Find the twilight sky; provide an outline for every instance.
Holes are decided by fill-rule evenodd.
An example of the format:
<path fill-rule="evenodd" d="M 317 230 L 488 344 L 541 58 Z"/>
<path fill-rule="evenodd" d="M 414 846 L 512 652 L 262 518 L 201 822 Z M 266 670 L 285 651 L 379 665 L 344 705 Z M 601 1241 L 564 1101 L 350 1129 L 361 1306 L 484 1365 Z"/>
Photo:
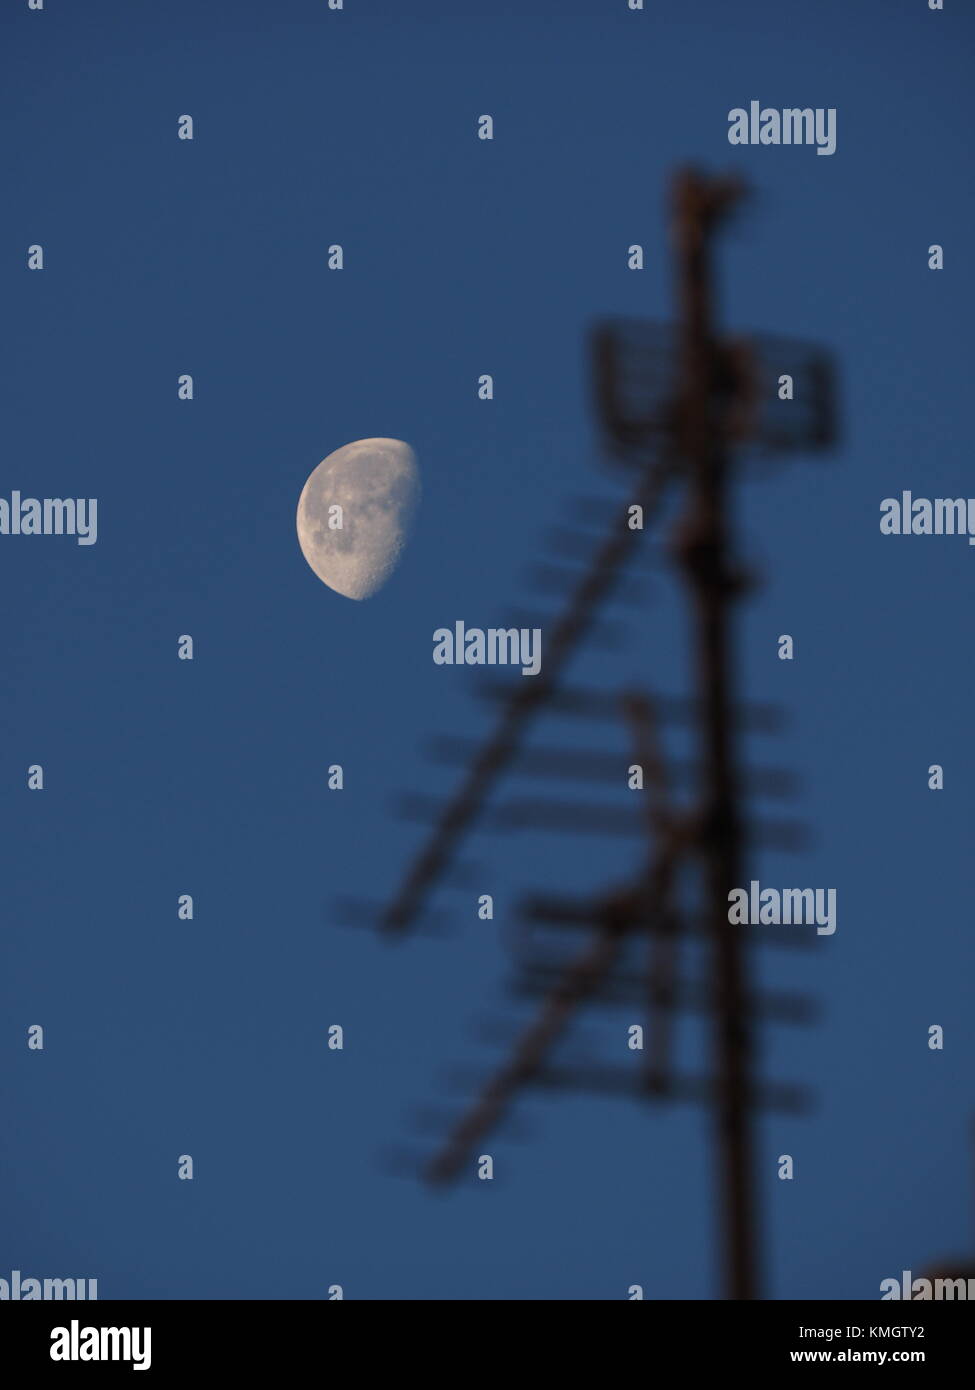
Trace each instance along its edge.
<path fill-rule="evenodd" d="M 98 497 L 99 541 L 0 536 L 5 652 L 0 783 L 6 842 L 0 1011 L 5 1115 L 0 1272 L 98 1278 L 101 1298 L 322 1298 L 335 1283 L 352 1299 L 579 1299 L 716 1296 L 711 1128 L 697 1108 L 649 1110 L 628 1100 L 529 1092 L 516 1111 L 531 1133 L 492 1139 L 498 1177 L 435 1196 L 385 1162 L 388 1149 L 434 1145 L 410 1127 L 416 1108 L 456 1105 L 443 1073 L 501 1055 L 472 1033 L 479 1018 L 519 1019 L 504 982 L 515 904 L 528 889 L 595 893 L 633 868 L 633 844 L 530 832 L 478 835 L 463 851 L 468 876 L 437 895 L 448 932 L 391 945 L 338 923 L 339 899 L 389 895 L 423 831 L 395 814 L 400 794 L 446 794 L 457 774 L 427 756 L 432 736 L 482 737 L 491 716 L 474 669 L 433 665 L 431 633 L 457 620 L 486 627 L 546 603 L 525 580 L 573 498 L 624 495 L 598 457 L 585 336 L 597 317 L 673 313 L 664 190 L 676 164 L 741 172 L 755 189 L 720 248 L 723 322 L 814 341 L 835 353 L 843 391 L 841 447 L 743 477 L 735 496 L 739 545 L 764 582 L 742 614 L 738 675 L 747 697 L 784 705 L 787 729 L 748 744 L 749 760 L 795 771 L 809 850 L 756 856 L 749 874 L 773 885 L 835 888 L 838 930 L 811 952 L 766 953 L 761 983 L 810 994 L 822 1010 L 814 1026 L 762 1029 L 762 1073 L 809 1086 L 816 1104 L 807 1117 L 765 1117 L 757 1141 L 768 1297 L 877 1299 L 882 1278 L 972 1250 L 973 776 L 970 614 L 975 552 L 960 538 L 881 536 L 878 507 L 886 496 L 968 497 L 973 191 L 968 171 L 974 17 L 956 0 L 935 14 L 920 0 L 652 4 L 633 14 L 622 0 L 348 0 L 340 13 L 318 0 L 49 1 L 41 13 L 9 0 L 1 16 L 7 205 L 0 262 L 6 308 L 3 495 Z M 410 545 L 389 584 L 365 604 L 329 592 L 308 569 L 294 537 L 297 497 L 312 468 L 343 443 L 375 435 L 406 440 L 416 452 L 424 493 Z M 678 695 L 688 684 L 687 612 L 678 589 L 650 571 L 650 601 L 628 613 L 623 648 L 580 653 L 572 681 L 616 692 L 629 682 Z M 751 102 L 837 109 L 837 151 L 728 145 L 728 111 Z M 551 720 L 532 731 L 536 745 L 623 748 L 621 732 Z M 571 1044 L 582 1057 L 640 1019 L 590 1011 Z M 703 1057 L 698 1023 L 680 1033 L 687 1068 Z M 495 894 L 495 922 L 477 921 L 476 896 Z M 44 792 L 26 791 L 26 767 L 44 764 Z M 776 659 L 778 634 L 795 636 L 796 661 Z M 44 271 L 26 271 L 26 247 L 44 245 Z M 179 634 L 194 636 L 194 662 L 175 659 Z M 795 1156 L 795 1181 L 775 1177 L 780 1153 Z M 645 270 L 627 270 L 626 247 L 645 246 Z M 194 895 L 194 921 L 176 920 L 179 894 Z M 27 1027 L 44 1025 L 44 1052 L 26 1049 Z M 945 766 L 945 790 L 927 790 L 929 764 Z M 194 401 L 177 400 L 179 374 L 194 375 Z M 495 116 L 494 141 L 475 139 L 483 112 Z M 492 373 L 496 399 L 478 401 L 476 381 Z M 945 270 L 926 268 L 933 242 L 945 245 Z M 944 1026 L 944 1051 L 927 1049 L 929 1025 Z M 193 1182 L 175 1177 L 182 1153 L 194 1156 Z M 194 116 L 194 141 L 176 139 L 182 113 Z M 344 270 L 326 268 L 331 243 L 344 246 Z M 341 793 L 326 787 L 333 763 L 346 770 Z"/>

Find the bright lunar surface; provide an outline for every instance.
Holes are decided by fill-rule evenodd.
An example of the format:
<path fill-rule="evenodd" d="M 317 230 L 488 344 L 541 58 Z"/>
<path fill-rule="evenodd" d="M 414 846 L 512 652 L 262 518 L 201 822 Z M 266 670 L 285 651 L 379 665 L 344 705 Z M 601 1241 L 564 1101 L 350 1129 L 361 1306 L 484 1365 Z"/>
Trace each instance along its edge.
<path fill-rule="evenodd" d="M 413 450 L 402 441 L 386 438 L 372 438 L 352 442 L 329 454 L 311 473 L 299 498 L 296 521 L 300 548 L 311 569 L 330 589 L 358 601 L 370 597 L 385 583 L 395 567 L 405 543 L 420 492 L 419 475 Z M 341 506 L 341 514 L 329 509 Z M 340 514 L 342 526 L 334 524 Z"/>

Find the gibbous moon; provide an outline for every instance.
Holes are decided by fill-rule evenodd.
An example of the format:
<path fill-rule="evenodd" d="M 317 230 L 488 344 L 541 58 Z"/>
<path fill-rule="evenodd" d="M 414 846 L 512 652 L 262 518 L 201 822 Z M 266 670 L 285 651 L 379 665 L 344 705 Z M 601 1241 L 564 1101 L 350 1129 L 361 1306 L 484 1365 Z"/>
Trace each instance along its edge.
<path fill-rule="evenodd" d="M 356 601 L 370 597 L 386 582 L 399 560 L 419 497 L 419 475 L 413 450 L 402 441 L 386 438 L 372 438 L 352 442 L 331 453 L 311 472 L 298 501 L 296 522 L 300 548 L 310 567 L 328 587 Z"/>

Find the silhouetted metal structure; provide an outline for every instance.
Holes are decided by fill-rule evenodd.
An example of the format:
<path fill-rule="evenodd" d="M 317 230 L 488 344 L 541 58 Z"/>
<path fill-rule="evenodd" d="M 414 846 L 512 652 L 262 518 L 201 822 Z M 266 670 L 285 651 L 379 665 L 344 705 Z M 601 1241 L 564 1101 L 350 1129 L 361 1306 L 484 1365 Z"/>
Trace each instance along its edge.
<path fill-rule="evenodd" d="M 542 998 L 541 1009 L 428 1168 L 428 1177 L 441 1182 L 457 1174 L 483 1136 L 504 1118 L 514 1094 L 526 1083 L 706 1102 L 713 1110 L 717 1145 L 725 1295 L 740 1300 L 759 1296 L 759 1226 L 753 1189 L 752 1120 L 757 1106 L 800 1109 L 806 1098 L 797 1087 L 755 1080 L 753 1026 L 756 1017 L 803 1023 L 813 1016 L 809 1002 L 793 995 L 753 993 L 746 976 L 744 947 L 749 943 L 810 944 L 816 937 L 799 929 L 730 927 L 727 894 L 743 884 L 743 854 L 757 841 L 795 848 L 801 829 L 789 821 L 745 822 L 744 797 L 753 790 L 772 797 L 790 795 L 792 780 L 780 769 L 739 769 L 735 735 L 744 723 L 774 731 L 778 711 L 736 699 L 732 633 L 732 611 L 748 582 L 733 549 L 730 498 L 732 449 L 755 455 L 827 446 L 835 431 L 831 369 L 824 354 L 782 338 L 723 340 L 714 325 L 711 256 L 714 234 L 743 192 L 737 182 L 684 171 L 673 182 L 673 213 L 679 308 L 677 331 L 631 320 L 601 324 L 592 335 L 596 403 L 607 445 L 632 482 L 632 494 L 581 576 L 572 563 L 586 543 L 586 531 L 556 532 L 560 561 L 535 572 L 535 589 L 572 595 L 549 637 L 541 673 L 512 687 L 487 683 L 485 693 L 503 702 L 499 726 L 483 747 L 441 738 L 434 749 L 440 760 L 469 762 L 459 790 L 444 809 L 412 797 L 406 813 L 434 821 L 434 831 L 383 917 L 383 931 L 396 936 L 412 926 L 504 771 L 527 771 L 542 777 L 604 782 L 614 776 L 613 756 L 583 749 L 522 749 L 528 724 L 542 709 L 570 717 L 625 720 L 633 759 L 645 773 L 642 818 L 616 807 L 556 798 L 510 802 L 496 809 L 493 823 L 569 833 L 634 834 L 648 846 L 633 880 L 586 903 L 542 894 L 524 904 L 524 920 L 566 933 L 590 932 L 588 946 L 575 956 L 534 954 L 521 961 L 517 992 Z M 651 563 L 673 563 L 690 597 L 697 659 L 693 698 L 670 701 L 641 691 L 590 691 L 561 685 L 567 659 L 589 635 L 614 642 L 598 610 L 626 594 L 619 581 L 640 540 L 675 493 L 683 504 L 675 541 Z M 579 1004 L 643 1000 L 650 1023 L 642 1075 L 597 1064 L 559 1068 L 548 1059 Z M 702 1011 L 712 1022 L 712 1073 L 706 1077 L 680 1076 L 674 1070 L 671 1019 L 678 1010 Z M 662 751 L 660 727 L 673 720 L 698 731 L 697 755 L 668 767 Z M 680 941 L 694 936 L 708 942 L 709 978 L 689 986 L 678 974 Z M 678 872 L 695 864 L 702 882 L 701 906 L 689 912 L 679 903 Z M 645 966 L 635 971 L 625 957 L 634 940 L 647 942 Z M 775 385 L 785 372 L 799 385 L 785 409 Z M 673 781 L 692 781 L 697 791 L 689 806 L 674 797 Z M 643 531 L 628 525 L 634 503 L 643 508 Z"/>

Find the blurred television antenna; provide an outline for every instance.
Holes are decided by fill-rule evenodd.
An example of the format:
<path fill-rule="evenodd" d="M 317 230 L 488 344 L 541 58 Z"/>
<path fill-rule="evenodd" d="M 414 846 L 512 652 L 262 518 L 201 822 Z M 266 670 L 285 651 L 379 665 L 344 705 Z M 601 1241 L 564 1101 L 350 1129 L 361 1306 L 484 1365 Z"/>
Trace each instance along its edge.
<path fill-rule="evenodd" d="M 597 782 L 613 778 L 612 756 L 585 749 L 523 749 L 525 734 L 536 714 L 626 723 L 633 761 L 645 772 L 643 815 L 564 798 L 509 802 L 494 810 L 494 827 L 524 825 L 565 834 L 631 835 L 648 847 L 632 880 L 587 902 L 537 894 L 522 905 L 527 929 L 589 934 L 587 947 L 577 955 L 535 951 L 521 961 L 515 989 L 543 1000 L 540 1010 L 426 1169 L 434 1182 L 454 1177 L 487 1131 L 506 1119 L 512 1097 L 526 1084 L 706 1103 L 712 1110 L 716 1142 L 724 1295 L 737 1300 L 759 1297 L 759 1221 L 754 1197 L 753 1116 L 758 1106 L 801 1110 L 807 1097 L 793 1085 L 759 1082 L 754 1075 L 754 1020 L 806 1023 L 814 1013 L 803 997 L 752 991 L 746 975 L 745 944 L 810 944 L 817 938 L 801 928 L 730 928 L 727 894 L 742 883 L 745 852 L 759 842 L 797 848 L 802 829 L 790 821 L 745 818 L 745 795 L 789 796 L 793 783 L 779 768 L 738 769 L 737 735 L 746 725 L 770 734 L 780 725 L 777 709 L 736 700 L 731 627 L 732 608 L 750 584 L 734 553 L 730 504 L 733 450 L 744 458 L 828 448 L 835 439 L 834 378 L 830 360 L 821 350 L 779 337 L 724 338 L 715 330 L 711 260 L 715 234 L 744 194 L 739 182 L 684 170 L 673 181 L 672 206 L 679 316 L 674 328 L 631 319 L 598 324 L 591 340 L 596 405 L 609 454 L 630 482 L 631 500 L 614 513 L 588 567 L 578 571 L 571 562 L 586 546 L 588 532 L 562 528 L 554 536 L 559 561 L 535 571 L 535 589 L 569 596 L 548 637 L 540 674 L 513 686 L 487 683 L 485 694 L 502 702 L 497 728 L 482 746 L 442 739 L 434 746 L 438 758 L 468 766 L 457 793 L 442 807 L 411 797 L 406 813 L 434 823 L 431 834 L 381 918 L 382 931 L 398 937 L 415 926 L 473 824 L 488 817 L 488 800 L 505 771 Z M 587 640 L 613 644 L 620 636 L 600 611 L 611 604 L 642 603 L 639 578 L 624 584 L 624 570 L 672 497 L 682 509 L 670 545 L 649 556 L 652 566 L 673 566 L 690 599 L 695 656 L 695 694 L 675 700 L 637 690 L 585 690 L 562 683 L 568 659 Z M 581 1003 L 644 1002 L 650 1039 L 641 1077 L 609 1065 L 555 1066 L 549 1054 Z M 682 1010 L 703 1012 L 711 1023 L 711 1073 L 698 1078 L 675 1072 L 672 1016 Z M 696 735 L 696 757 L 669 765 L 662 751 L 661 729 L 669 723 L 683 724 Z M 709 961 L 704 981 L 687 983 L 679 978 L 680 943 L 700 937 Z M 679 877 L 690 866 L 699 874 L 699 901 L 690 909 L 680 904 Z M 626 951 L 641 940 L 648 944 L 642 966 L 629 966 Z M 793 377 L 795 399 L 781 401 L 777 382 L 783 373 Z M 676 779 L 692 782 L 690 803 L 673 795 Z M 629 526 L 633 505 L 641 507 L 643 530 Z"/>

